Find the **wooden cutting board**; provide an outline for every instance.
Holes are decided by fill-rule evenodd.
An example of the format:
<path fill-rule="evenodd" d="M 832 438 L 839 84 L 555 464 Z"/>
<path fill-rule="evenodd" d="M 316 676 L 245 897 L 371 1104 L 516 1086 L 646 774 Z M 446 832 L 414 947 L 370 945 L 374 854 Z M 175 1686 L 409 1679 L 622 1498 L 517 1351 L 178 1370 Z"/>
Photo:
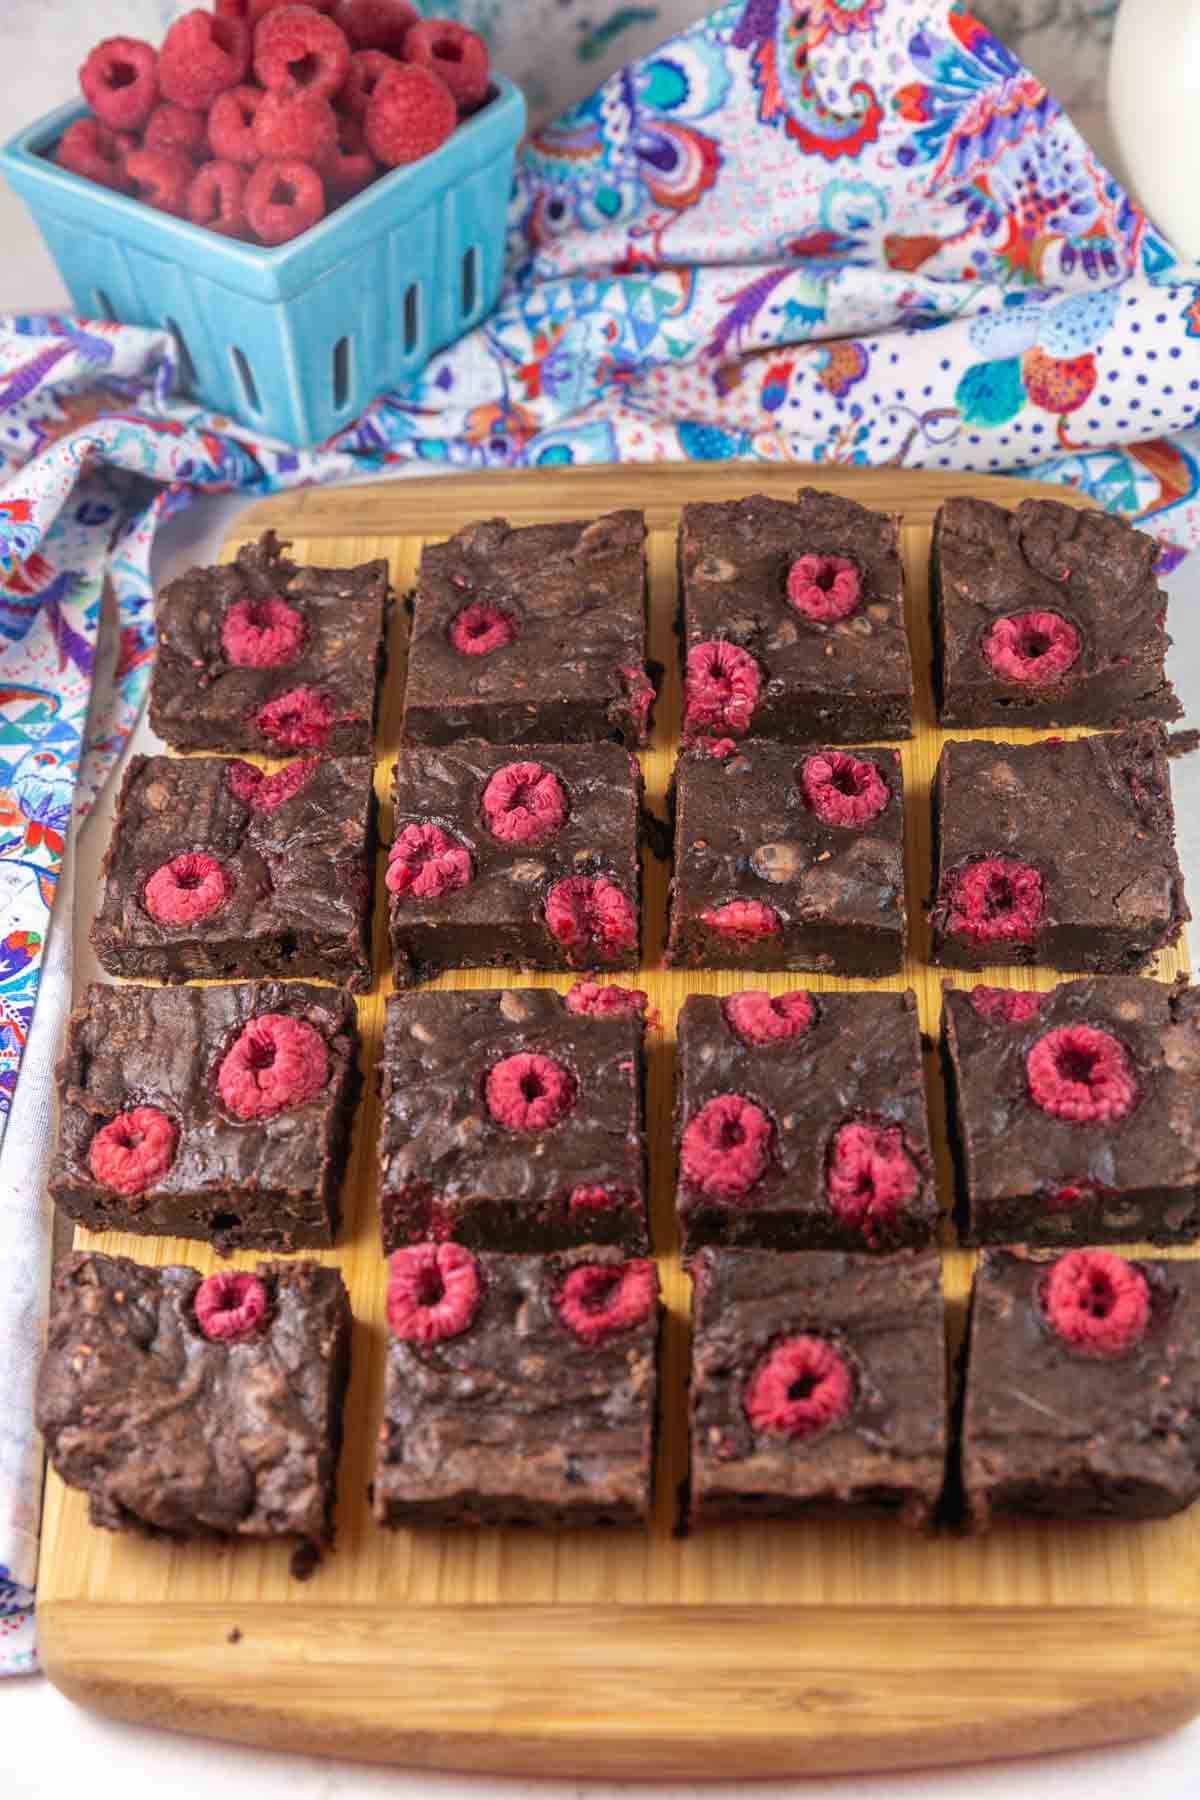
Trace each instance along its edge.
<path fill-rule="evenodd" d="M 169 1545 L 91 1529 L 84 1498 L 49 1477 L 39 1595 L 40 1646 L 50 1678 L 72 1697 L 122 1718 L 289 1749 L 423 1766 L 562 1776 L 732 1778 L 916 1766 L 1093 1745 L 1161 1731 L 1200 1711 L 1200 1510 L 1159 1523 L 1011 1523 L 982 1539 L 917 1537 L 890 1523 L 744 1523 L 673 1536 L 676 1489 L 685 1472 L 689 1285 L 680 1267 L 672 1212 L 670 1118 L 674 1018 L 687 991 L 730 992 L 733 975 L 668 973 L 661 967 L 667 870 L 647 857 L 645 987 L 664 1018 L 648 1057 L 654 1229 L 667 1303 L 656 1517 L 649 1533 L 456 1529 L 385 1533 L 370 1522 L 367 1495 L 383 1380 L 385 1267 L 378 1246 L 373 1155 L 377 1106 L 368 1080 L 345 1186 L 346 1221 L 330 1260 L 344 1271 L 356 1318 L 335 1550 L 306 1584 L 290 1579 L 286 1547 Z M 919 700 L 916 738 L 903 748 L 912 954 L 899 984 L 916 988 L 924 1030 L 937 1031 L 941 972 L 930 969 L 922 903 L 930 881 L 929 785 L 941 742 L 929 691 L 927 559 L 932 512 L 949 485 L 932 474 L 838 468 L 696 467 L 536 471 L 304 492 L 260 503 L 240 521 L 237 542 L 269 525 L 292 540 L 299 560 L 338 565 L 386 555 L 398 592 L 410 586 L 422 545 L 484 515 L 525 523 L 641 506 L 651 527 L 652 652 L 667 668 L 653 748 L 643 757 L 650 803 L 662 812 L 679 715 L 673 531 L 684 499 L 791 494 L 805 480 L 901 513 Z M 388 831 L 388 776 L 398 743 L 405 621 L 397 608 L 376 778 Z M 78 1242 L 154 1262 L 214 1263 L 196 1242 L 79 1233 Z M 381 880 L 373 991 L 359 1001 L 368 1073 L 376 1062 L 388 969 Z M 960 1337 L 971 1258 L 947 1248 L 949 1349 Z M 932 1055 L 927 1068 L 944 1206 L 950 1197 L 941 1084 Z M 967 476 L 952 486 L 1014 505 L 1034 484 Z M 569 984 L 570 978 L 457 973 L 447 985 Z M 1171 977 L 1182 961 L 1167 955 L 1156 972 Z M 783 990 L 797 978 L 754 976 Z"/>

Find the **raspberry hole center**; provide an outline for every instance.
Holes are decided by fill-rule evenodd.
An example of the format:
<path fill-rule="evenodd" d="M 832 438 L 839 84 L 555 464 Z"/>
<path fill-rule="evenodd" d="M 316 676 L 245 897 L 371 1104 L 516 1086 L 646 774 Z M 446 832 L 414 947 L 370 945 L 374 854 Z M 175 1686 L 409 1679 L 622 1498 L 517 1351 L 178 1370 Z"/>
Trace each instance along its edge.
<path fill-rule="evenodd" d="M 290 207 L 296 202 L 296 188 L 289 182 L 285 180 L 277 180 L 272 186 L 270 200 L 271 204 L 283 207 Z M 293 712 L 285 715 L 289 721 L 296 716 Z"/>
<path fill-rule="evenodd" d="M 594 1279 L 581 1289 L 579 1296 L 579 1303 L 587 1313 L 603 1313 L 611 1302 L 614 1292 L 621 1280 L 620 1272 L 613 1270 L 596 1270 Z"/>
<path fill-rule="evenodd" d="M 1020 644 L 1020 652 L 1027 660 L 1034 660 L 1044 656 L 1051 647 L 1049 638 L 1043 633 L 1036 629 L 1027 629 L 1023 635 Z"/>
<path fill-rule="evenodd" d="M 441 39 L 436 42 L 433 48 L 433 55 L 441 60 L 453 63 L 459 63 L 462 59 L 461 47 L 456 43 L 447 39 Z"/>
<path fill-rule="evenodd" d="M 1065 1080 L 1091 1085 L 1099 1058 L 1097 1052 L 1089 1046 L 1070 1043 L 1057 1048 L 1055 1060 L 1059 1074 Z"/>
<path fill-rule="evenodd" d="M 124 61 L 118 61 L 109 66 L 107 85 L 115 91 L 132 85 L 137 80 L 137 73 L 132 64 Z"/>
<path fill-rule="evenodd" d="M 1113 1283 L 1105 1271 L 1091 1270 L 1086 1286 L 1081 1287 L 1078 1296 L 1078 1305 L 1096 1319 L 1104 1319 L 1111 1313 L 1116 1299 Z"/>
<path fill-rule="evenodd" d="M 289 62 L 287 66 L 289 75 L 301 88 L 310 85 L 317 76 L 321 68 L 320 59 L 311 53 L 307 53 L 302 56 Z"/>
<path fill-rule="evenodd" d="M 439 1270 L 435 1267 L 425 1267 L 420 1274 L 417 1286 L 417 1303 L 425 1308 L 437 1305 L 445 1296 L 445 1285 Z"/>
<path fill-rule="evenodd" d="M 726 1116 L 720 1123 L 717 1139 L 717 1147 L 722 1150 L 728 1150 L 738 1147 L 745 1141 L 746 1133 L 740 1119 Z"/>

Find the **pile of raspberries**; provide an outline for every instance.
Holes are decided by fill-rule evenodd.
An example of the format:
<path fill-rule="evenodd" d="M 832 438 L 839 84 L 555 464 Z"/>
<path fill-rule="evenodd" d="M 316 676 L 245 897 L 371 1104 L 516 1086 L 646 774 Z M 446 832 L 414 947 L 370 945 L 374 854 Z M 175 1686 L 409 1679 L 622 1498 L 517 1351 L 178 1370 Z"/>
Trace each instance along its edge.
<path fill-rule="evenodd" d="M 213 12 L 197 7 L 173 23 L 158 51 L 146 42 L 119 36 L 99 42 L 80 69 L 80 84 L 92 113 L 67 127 L 53 156 L 59 166 L 227 237 L 274 246 L 294 238 L 390 169 L 415 161 L 435 150 L 490 94 L 487 46 L 478 34 L 450 20 L 420 18 L 406 0 L 215 0 Z"/>

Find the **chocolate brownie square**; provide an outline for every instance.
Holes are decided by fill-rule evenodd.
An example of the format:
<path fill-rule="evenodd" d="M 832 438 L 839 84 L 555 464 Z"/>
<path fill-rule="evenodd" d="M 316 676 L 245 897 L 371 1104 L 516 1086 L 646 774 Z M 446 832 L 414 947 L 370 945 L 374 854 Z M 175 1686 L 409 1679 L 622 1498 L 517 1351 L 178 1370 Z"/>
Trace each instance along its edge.
<path fill-rule="evenodd" d="M 874 978 L 902 968 L 906 923 L 903 853 L 903 793 L 899 753 L 888 749 L 799 749 L 752 739 L 741 744 L 699 742 L 680 755 L 674 775 L 675 854 L 667 964 L 673 967 L 808 970 Z"/>
<path fill-rule="evenodd" d="M 1126 974 L 1143 968 L 1157 950 L 1174 942 L 1188 913 L 1177 854 L 1165 731 L 1161 725 L 1143 725 L 1121 733 L 1099 734 L 1069 742 L 1054 738 L 1023 745 L 979 740 L 944 744 L 934 787 L 935 897 L 931 912 L 933 960 L 973 969 L 996 963 L 1042 964 L 1065 970 Z"/>
<path fill-rule="evenodd" d="M 957 1170 L 960 1232 L 968 1243 L 1027 1242 L 1089 1244 L 1135 1238 L 1170 1244 L 1200 1237 L 1200 991 L 1133 977 L 1098 977 L 1065 982 L 1043 994 L 985 987 L 945 993 L 942 1038 Z"/>
<path fill-rule="evenodd" d="M 679 1155 L 677 1206 L 686 1253 L 707 1242 L 782 1250 L 821 1249 L 874 1250 L 929 1243 L 938 1221 L 915 998 L 912 992 L 807 993 L 800 989 L 775 996 L 751 989 L 725 997 L 689 994 L 677 1022 L 676 1132 Z"/>
<path fill-rule="evenodd" d="M 338 1221 L 338 1196 L 360 1084 L 355 1004 L 345 991 L 296 983 L 266 983 L 167 989 L 93 984 L 68 1021 L 66 1045 L 59 1067 L 60 1133 L 49 1182 L 50 1195 L 65 1214 L 88 1228 L 209 1239 L 221 1253 L 254 1247 L 283 1251 L 332 1244 Z"/>
<path fill-rule="evenodd" d="M 532 969 L 637 969 L 640 958 L 640 839 L 642 784 L 636 757 L 614 744 L 540 746 L 516 757 L 510 749 L 470 741 L 454 747 L 404 750 L 396 763 L 393 785 L 395 831 L 386 874 L 396 983 L 409 986 L 446 968 L 504 966 Z"/>
<path fill-rule="evenodd" d="M 53 1467 L 68 1485 L 88 1493 L 93 1525 L 178 1538 L 297 1536 L 315 1545 L 330 1542 L 350 1352 L 351 1313 L 339 1271 L 307 1261 L 258 1263 L 255 1273 L 225 1269 L 206 1278 L 187 1266 L 146 1267 L 125 1257 L 75 1252 L 58 1264 L 52 1285 L 48 1340 L 37 1383 L 36 1418 Z"/>
<path fill-rule="evenodd" d="M 468 736 L 510 746 L 616 739 L 632 747 L 647 743 L 655 689 L 647 671 L 645 523 L 640 511 L 619 511 L 591 520 L 513 528 L 503 519 L 480 520 L 423 552 L 415 595 L 403 729 L 406 743 L 456 744 Z"/>
<path fill-rule="evenodd" d="M 283 546 L 270 531 L 256 543 L 243 546 L 233 564 L 192 569 L 164 588 L 156 607 L 157 648 L 150 694 L 150 721 L 154 730 L 176 750 L 252 751 L 278 755 L 317 750 L 339 755 L 371 752 L 390 591 L 387 564 L 380 559 L 348 570 L 299 567 L 283 555 Z"/>
<path fill-rule="evenodd" d="M 978 1260 L 970 1309 L 961 1446 L 962 1486 L 969 1524 L 985 1531 L 997 1515 L 1152 1518 L 1173 1514 L 1200 1498 L 1200 1263 L 1178 1261 L 1129 1261 L 1104 1249 L 1075 1249 L 1058 1256 L 1024 1249 L 987 1249 Z"/>
<path fill-rule="evenodd" d="M 387 1301 L 390 1331 L 373 1498 L 375 1518 L 386 1527 L 429 1524 L 533 1524 L 548 1527 L 646 1523 L 652 1496 L 659 1304 L 657 1271 L 650 1260 L 624 1261 L 620 1249 L 593 1246 L 539 1257 L 473 1252 L 452 1242 L 401 1249 L 391 1260 Z"/>
<path fill-rule="evenodd" d="M 271 776 L 246 761 L 135 756 L 129 764 L 119 799 L 113 835 L 103 866 L 103 893 L 91 935 L 101 965 L 113 975 L 175 981 L 196 977 L 320 976 L 362 991 L 371 983 L 370 928 L 374 894 L 374 791 L 371 759 L 296 759 Z"/>
<path fill-rule="evenodd" d="M 643 994 L 587 983 L 564 996 L 550 989 L 459 990 L 392 996 L 387 1003 L 381 1079 L 380 1200 L 384 1252 L 427 1235 L 505 1251 L 546 1250 L 587 1242 L 616 1243 L 632 1253 L 647 1249 L 643 1101 Z"/>
<path fill-rule="evenodd" d="M 958 496 L 945 501 L 935 519 L 931 578 L 935 609 L 935 674 L 942 724 L 950 726 L 1120 725 L 1147 719 L 1172 720 L 1183 711 L 1165 674 L 1167 601 L 1153 573 L 1162 548 L 1157 540 L 1112 515 L 1051 500 L 1027 499 L 1012 511 L 980 499 Z"/>
<path fill-rule="evenodd" d="M 806 487 L 793 502 L 758 496 L 722 503 L 692 502 L 683 507 L 678 549 L 685 675 L 684 734 L 755 736 L 810 743 L 912 736 L 913 682 L 905 619 L 897 517 Z"/>
<path fill-rule="evenodd" d="M 690 1520 L 813 1514 L 891 1515 L 912 1528 L 931 1528 L 942 1490 L 948 1433 L 941 1262 L 935 1250 L 875 1258 L 829 1252 L 794 1254 L 707 1247 L 691 1263 L 694 1294 L 690 1403 Z"/>

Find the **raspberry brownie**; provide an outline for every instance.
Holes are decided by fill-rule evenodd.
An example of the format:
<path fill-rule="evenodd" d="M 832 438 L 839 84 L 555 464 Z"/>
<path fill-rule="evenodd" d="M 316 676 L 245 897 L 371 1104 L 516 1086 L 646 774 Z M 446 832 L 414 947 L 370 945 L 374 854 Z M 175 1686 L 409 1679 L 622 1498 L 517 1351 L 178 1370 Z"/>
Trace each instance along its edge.
<path fill-rule="evenodd" d="M 646 1523 L 652 1498 L 659 1294 L 657 1271 L 649 1259 L 625 1260 L 619 1249 L 594 1246 L 539 1257 L 473 1252 L 458 1244 L 428 1242 L 397 1251 L 391 1259 L 387 1297 L 390 1332 L 373 1499 L 375 1518 L 383 1525 L 526 1523 L 548 1527 Z"/>
<path fill-rule="evenodd" d="M 1014 512 L 977 498 L 953 497 L 941 506 L 934 525 L 932 575 L 935 615 L 935 676 L 942 724 L 952 726 L 1118 725 L 1146 719 L 1174 720 L 1182 710 L 1165 673 L 1167 602 L 1154 574 L 1161 544 L 1118 517 L 1049 500 L 1025 500 Z"/>
<path fill-rule="evenodd" d="M 631 747 L 647 743 L 654 688 L 647 669 L 645 524 L 641 512 L 621 511 L 592 520 L 514 528 L 501 518 L 477 522 L 423 552 L 415 596 L 402 736 L 410 744 L 456 744 L 470 736 L 498 744 L 534 745 L 615 738 Z"/>
<path fill-rule="evenodd" d="M 1125 1259 L 1110 1250 L 1080 1247 L 1058 1255 L 1022 1249 L 985 1249 L 977 1265 L 970 1307 L 961 1442 L 962 1489 L 970 1526 L 985 1531 L 997 1515 L 1149 1518 L 1170 1515 L 1200 1498 L 1200 1263 Z"/>
<path fill-rule="evenodd" d="M 381 559 L 348 570 L 299 567 L 283 555 L 283 546 L 270 531 L 256 543 L 243 546 L 232 564 L 193 569 L 165 587 L 156 606 L 157 649 L 150 695 L 150 721 L 154 730 L 176 750 L 252 751 L 282 756 L 318 750 L 338 755 L 370 753 L 384 651 L 389 594 L 387 563 Z"/>
<path fill-rule="evenodd" d="M 942 1041 L 949 1093 L 951 1138 L 957 1169 L 960 1231 L 967 1243 L 1032 1242 L 1085 1244 L 1135 1238 L 1170 1244 L 1200 1237 L 1200 991 L 1129 976 L 1072 980 L 1041 994 L 988 987 L 945 992 Z"/>
<path fill-rule="evenodd" d="M 338 1196 L 360 1084 L 355 1004 L 343 990 L 296 983 L 265 983 L 171 989 L 93 985 L 70 1018 L 64 1055 L 59 1065 L 60 1134 L 49 1182 L 50 1195 L 65 1214 L 88 1228 L 207 1239 L 223 1254 L 248 1247 L 283 1251 L 332 1244 L 338 1221 Z"/>
<path fill-rule="evenodd" d="M 103 968 L 116 975 L 175 981 L 196 977 L 319 976 L 362 991 L 371 985 L 370 928 L 373 905 L 374 789 L 371 759 L 296 758 L 271 775 L 241 759 L 133 757 L 121 790 L 113 836 L 104 864 L 102 901 L 91 934 Z"/>
<path fill-rule="evenodd" d="M 698 740 L 679 757 L 674 775 L 675 859 L 667 964 L 677 967 L 809 970 L 872 978 L 896 972 L 902 967 L 906 922 L 903 853 L 903 793 L 899 753 L 888 749 L 795 748 L 751 739 L 740 745 L 724 740 Z"/>
<path fill-rule="evenodd" d="M 694 1291 L 690 1418 L 692 1522 L 733 1517 L 838 1513 L 891 1515 L 912 1528 L 931 1528 L 942 1490 L 948 1433 L 941 1262 L 937 1251 L 904 1251 L 882 1258 L 824 1252 L 793 1254 L 707 1247 L 691 1263 Z"/>
<path fill-rule="evenodd" d="M 179 1538 L 296 1536 L 315 1546 L 330 1542 L 350 1354 L 351 1313 L 339 1271 L 307 1261 L 261 1262 L 254 1271 L 226 1269 L 205 1278 L 188 1266 L 147 1267 L 124 1257 L 75 1252 L 58 1264 L 52 1285 L 48 1340 L 37 1383 L 36 1418 L 51 1462 L 64 1482 L 89 1494 L 91 1523 L 117 1531 L 136 1530 Z"/>
<path fill-rule="evenodd" d="M 756 736 L 807 743 L 912 736 L 913 682 L 905 619 L 897 518 L 836 495 L 804 488 L 794 502 L 758 496 L 722 503 L 691 502 L 683 507 L 678 549 L 683 634 L 685 735 Z"/>
<path fill-rule="evenodd" d="M 934 961 L 970 968 L 1008 962 L 1100 973 L 1132 973 L 1144 967 L 1157 950 L 1174 942 L 1188 913 L 1176 846 L 1165 728 L 1147 724 L 1119 733 L 1099 734 L 1069 742 L 1055 738 L 1024 745 L 979 740 L 944 744 L 934 786 L 935 897 L 930 916 Z"/>
<path fill-rule="evenodd" d="M 530 969 L 635 969 L 639 966 L 641 778 L 636 759 L 619 745 L 542 745 L 523 752 L 466 741 L 454 747 L 401 751 L 393 781 L 395 832 L 386 871 L 396 983 L 409 986 L 446 968 L 508 966 Z"/>
<path fill-rule="evenodd" d="M 643 993 L 585 983 L 563 996 L 550 989 L 479 990 L 392 996 L 387 1003 L 381 1078 L 380 1201 L 384 1252 L 426 1236 L 501 1250 L 548 1250 L 579 1243 L 615 1243 L 634 1253 L 647 1249 L 643 1107 Z"/>
<path fill-rule="evenodd" d="M 938 1210 L 927 1122 L 921 1045 L 913 993 L 768 993 L 751 989 L 721 997 L 693 994 L 684 1001 L 677 1022 L 676 1130 L 679 1155 L 677 1206 L 685 1252 L 709 1243 L 791 1250 L 825 1249 L 874 1250 L 926 1245 L 936 1233 Z"/>

